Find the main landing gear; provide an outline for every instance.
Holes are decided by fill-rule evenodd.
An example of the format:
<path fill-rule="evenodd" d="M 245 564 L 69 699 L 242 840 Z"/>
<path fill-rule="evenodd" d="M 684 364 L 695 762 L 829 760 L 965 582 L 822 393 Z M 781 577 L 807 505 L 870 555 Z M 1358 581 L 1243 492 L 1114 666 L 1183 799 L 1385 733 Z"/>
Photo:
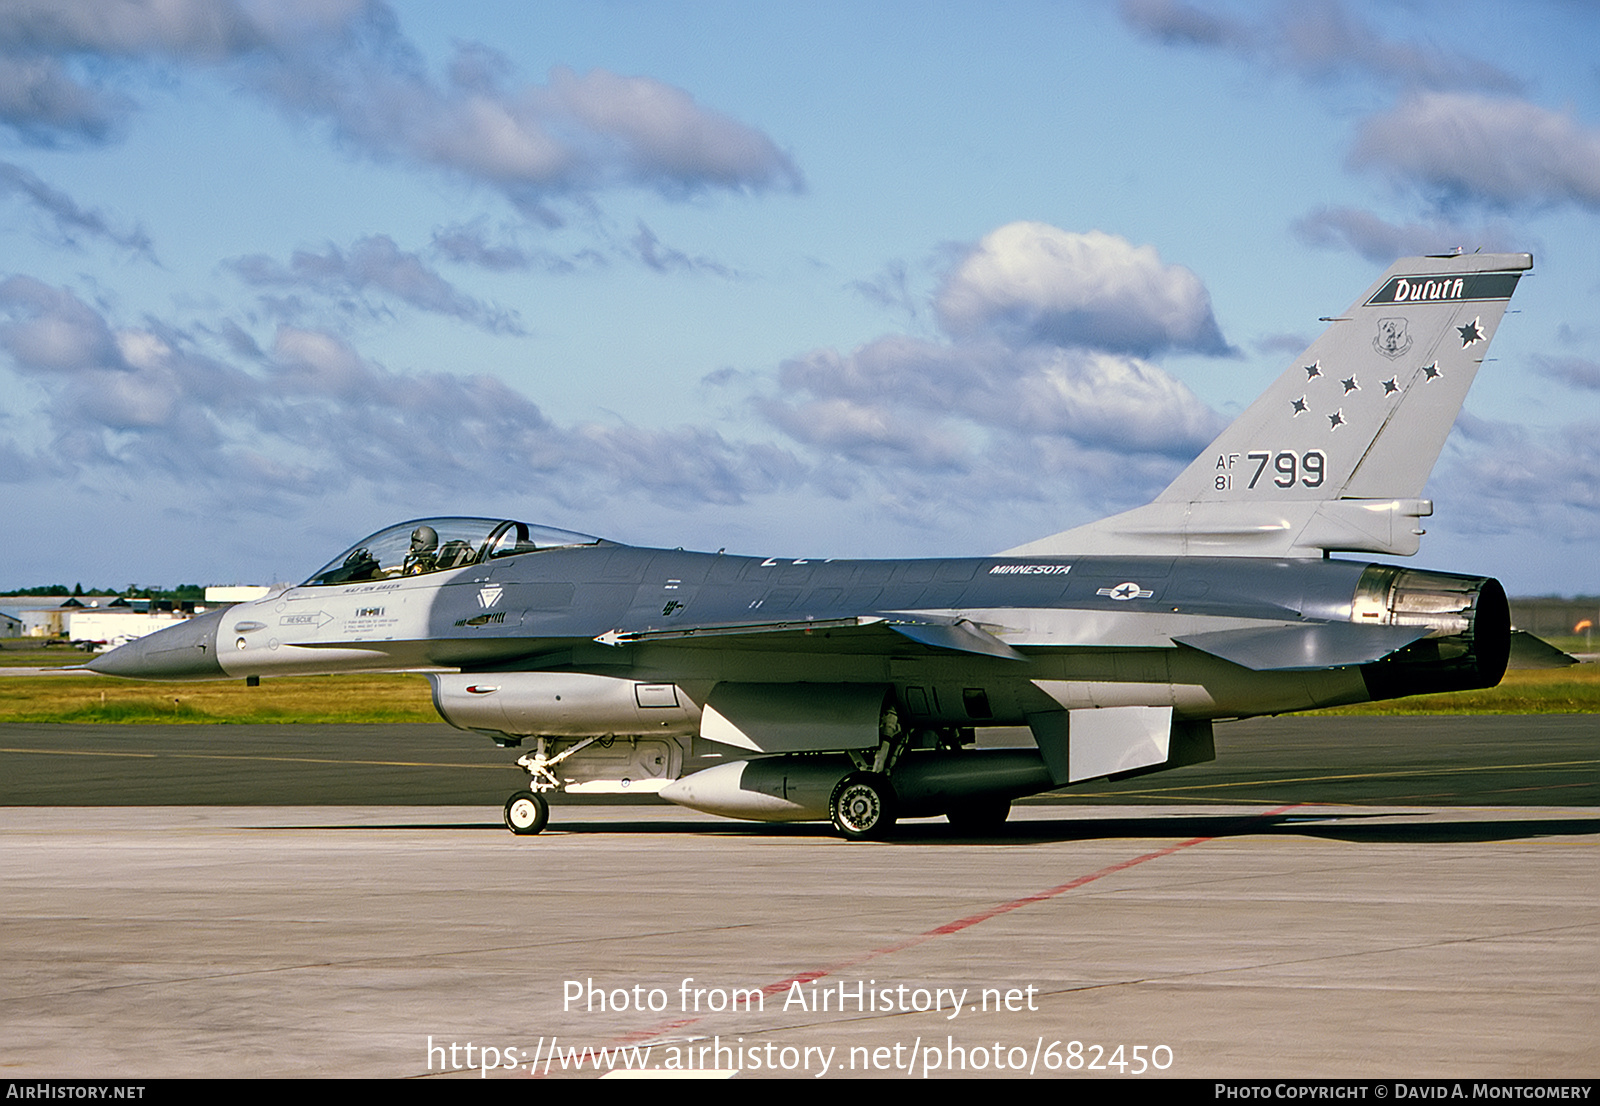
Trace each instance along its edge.
<path fill-rule="evenodd" d="M 871 752 L 851 753 L 856 769 L 839 781 L 831 793 L 828 810 L 832 825 L 840 835 L 851 841 L 879 839 L 888 835 L 904 809 L 890 774 L 903 753 L 910 747 L 940 749 L 951 755 L 973 741 L 972 730 L 925 730 L 915 733 L 900 729 L 896 709 L 888 706 L 882 715 L 879 746 Z M 980 796 L 953 797 L 944 811 L 950 823 L 960 832 L 979 835 L 997 832 L 1010 814 L 1010 798 Z M 928 814 L 927 777 L 913 777 L 907 784 L 914 816 Z"/>
<path fill-rule="evenodd" d="M 882 838 L 889 833 L 899 815 L 899 801 L 889 775 L 895 763 L 910 744 L 913 734 L 900 725 L 898 709 L 891 703 L 886 703 L 880 717 L 880 734 L 878 746 L 868 755 L 865 751 L 851 754 L 857 770 L 847 775 L 835 786 L 829 801 L 829 814 L 835 830 L 848 840 L 868 840 Z"/>
<path fill-rule="evenodd" d="M 883 837 L 896 822 L 898 803 L 892 784 L 884 773 L 870 771 L 858 771 L 845 776 L 833 790 L 829 806 L 832 823 L 840 834 L 850 840 L 867 840 Z"/>

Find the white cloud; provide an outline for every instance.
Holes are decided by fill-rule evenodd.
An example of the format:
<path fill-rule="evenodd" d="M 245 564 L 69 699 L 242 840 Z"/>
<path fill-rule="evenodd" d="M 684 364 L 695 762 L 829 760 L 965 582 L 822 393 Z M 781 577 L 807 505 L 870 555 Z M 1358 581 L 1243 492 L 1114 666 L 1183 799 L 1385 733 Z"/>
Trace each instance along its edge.
<path fill-rule="evenodd" d="M 1322 77 L 1351 72 L 1402 85 L 1440 89 L 1465 88 L 1505 91 L 1519 89 L 1521 82 L 1492 63 L 1441 47 L 1437 42 L 1404 42 L 1391 39 L 1357 17 L 1336 0 L 1311 0 L 1280 9 L 1274 26 L 1276 53 L 1282 65 L 1308 76 Z"/>
<path fill-rule="evenodd" d="M 1188 387 L 1154 365 L 1133 358 L 1092 351 L 1054 351 L 1047 355 L 1030 357 L 1029 371 L 1017 379 L 1015 390 L 992 408 L 989 415 L 997 426 L 1009 415 L 1016 429 L 1031 433 L 1064 435 L 1085 445 L 1188 458 L 1212 439 L 1222 425 Z"/>
<path fill-rule="evenodd" d="M 48 52 L 95 52 L 113 56 L 161 55 L 216 60 L 257 49 L 280 46 L 313 29 L 324 33 L 336 29 L 358 14 L 376 8 L 364 0 L 295 0 L 290 4 L 258 0 L 22 0 L 11 0 L 0 13 L 0 49 Z"/>
<path fill-rule="evenodd" d="M 72 372 L 94 369 L 126 369 L 112 332 L 98 313 L 67 290 L 54 288 L 29 276 L 13 276 L 0 283 L 0 307 L 18 320 L 0 327 L 0 345 L 11 355 L 18 367 L 29 371 Z"/>
<path fill-rule="evenodd" d="M 554 220 L 546 205 L 562 196 L 630 185 L 674 196 L 719 189 L 733 191 L 798 190 L 803 180 L 795 164 L 763 132 L 697 103 L 686 91 L 646 76 L 626 76 L 598 69 L 582 74 L 557 66 L 545 85 L 501 86 L 499 74 L 482 65 L 455 65 L 443 86 L 432 79 L 400 39 L 379 50 L 305 50 L 284 63 L 256 63 L 252 70 L 256 88 L 291 114 L 328 122 L 345 142 L 375 157 L 399 159 L 453 172 L 496 188 L 530 213 Z M 485 51 L 480 47 L 465 47 L 474 60 Z"/>
<path fill-rule="evenodd" d="M 219 68 L 293 115 L 328 123 L 342 140 L 372 156 L 403 160 L 453 172 L 499 189 L 530 212 L 544 210 L 551 199 L 608 187 L 637 186 L 672 195 L 719 190 L 799 189 L 803 180 L 793 161 L 759 130 L 698 103 L 687 91 L 650 77 L 554 68 L 546 84 L 506 85 L 510 64 L 485 45 L 461 44 L 442 84 L 431 77 L 389 8 L 376 0 L 296 0 L 293 4 L 236 0 L 18 0 L 0 7 L 0 120 L 29 141 L 49 144 L 67 140 L 105 141 L 136 106 L 124 94 L 109 90 L 106 71 L 160 62 Z"/>
<path fill-rule="evenodd" d="M 1435 42 L 1405 42 L 1388 37 L 1355 15 L 1339 0 L 1301 0 L 1277 5 L 1252 23 L 1177 0 L 1120 0 L 1119 9 L 1124 21 L 1137 32 L 1168 45 L 1222 49 L 1317 82 L 1350 74 L 1404 87 L 1509 91 L 1519 89 L 1522 82 L 1490 62 L 1441 47 Z"/>
<path fill-rule="evenodd" d="M 181 480 L 198 495 L 210 492 L 213 509 L 236 511 L 242 494 L 283 502 L 309 499 L 356 482 L 401 495 L 421 489 L 526 493 L 533 481 L 541 498 L 585 506 L 598 494 L 667 497 L 682 505 L 731 504 L 799 481 L 805 468 L 790 452 L 770 445 L 729 442 L 712 429 L 556 424 L 534 402 L 493 376 L 390 371 L 332 332 L 280 326 L 265 356 L 252 344 L 255 372 L 204 351 L 193 336 L 163 325 L 119 329 L 71 293 L 22 276 L 0 283 L 0 310 L 17 320 L 0 327 L 0 348 L 44 389 L 47 399 L 37 423 L 48 436 L 28 453 L 15 439 L 0 440 L 0 453 L 19 459 L 15 471 L 42 475 L 66 465 L 144 479 L 161 473 Z"/>
<path fill-rule="evenodd" d="M 20 197 L 49 219 L 55 231 L 54 238 L 62 244 L 76 247 L 80 235 L 107 241 L 153 260 L 152 246 L 148 237 L 142 230 L 115 230 L 101 213 L 83 208 L 64 192 L 52 187 L 26 168 L 7 162 L 0 162 L 0 194 L 8 192 Z"/>
<path fill-rule="evenodd" d="M 1421 223 L 1398 224 L 1389 222 L 1370 212 L 1348 207 L 1323 206 L 1297 221 L 1293 226 L 1294 234 L 1309 245 L 1323 247 L 1343 246 L 1376 263 L 1387 266 L 1398 257 L 1447 253 L 1459 248 L 1464 251 L 1507 252 L 1527 247 L 1527 243 L 1517 241 L 1511 228 L 1503 224 L 1471 226 L 1438 220 Z"/>
<path fill-rule="evenodd" d="M 636 258 L 647 267 L 659 273 L 682 271 L 704 273 L 727 278 L 734 278 L 739 275 L 734 270 L 710 258 L 690 255 L 683 251 L 662 242 L 651 228 L 640 220 L 637 225 L 637 232 L 628 242 Z"/>
<path fill-rule="evenodd" d="M 597 485 L 618 493 L 693 506 L 706 503 L 732 505 L 799 484 L 805 477 L 806 465 L 787 450 L 767 444 L 730 442 L 708 427 L 646 428 L 629 425 L 602 425 L 590 423 L 573 428 L 555 443 L 560 451 L 560 467 L 567 485 L 559 492 L 564 502 L 590 507 Z"/>
<path fill-rule="evenodd" d="M 1136 30 L 1167 44 L 1233 48 L 1248 51 L 1256 48 L 1258 35 L 1249 25 L 1177 0 L 1119 0 L 1119 10 L 1124 21 Z"/>
<path fill-rule="evenodd" d="M 182 392 L 178 375 L 162 366 L 155 365 L 136 372 L 102 375 L 89 387 L 76 388 L 67 394 L 66 401 L 72 410 L 68 416 L 74 420 L 85 417 L 113 430 L 150 429 L 171 426 Z"/>
<path fill-rule="evenodd" d="M 926 526 L 953 512 L 992 519 L 1000 504 L 1044 500 L 1125 508 L 1152 493 L 1220 429 L 1220 420 L 1184 384 L 1127 350 L 1176 347 L 1227 352 L 1199 279 L 1186 270 L 1162 264 L 1155 251 L 1097 231 L 1076 235 L 1040 223 L 1018 223 L 999 228 L 954 263 L 938 293 L 935 312 L 950 336 L 945 341 L 890 334 L 845 353 L 825 348 L 783 362 L 769 387 L 758 385 L 753 408 L 814 460 L 810 483 L 829 494 L 870 501 L 905 526 Z"/>
<path fill-rule="evenodd" d="M 1552 111 L 1526 101 L 1456 93 L 1426 93 L 1409 97 L 1390 111 L 1366 121 L 1349 158 L 1354 166 L 1378 168 L 1399 181 L 1415 185 L 1445 200 L 1470 200 L 1498 206 L 1570 204 L 1600 210 L 1600 129 L 1583 125 L 1570 114 Z"/>
<path fill-rule="evenodd" d="M 402 251 L 392 239 L 382 234 L 358 240 L 345 250 L 330 244 L 324 253 L 296 251 L 287 266 L 259 254 L 228 262 L 229 267 L 251 286 L 309 290 L 336 299 L 374 292 L 385 294 L 424 311 L 449 316 L 494 333 L 524 333 L 516 312 L 482 302 L 461 292 L 414 253 Z"/>
<path fill-rule="evenodd" d="M 1527 428 L 1462 412 L 1444 462 L 1434 477 L 1440 499 L 1459 505 L 1450 514 L 1453 525 L 1467 533 L 1490 535 L 1535 532 L 1559 542 L 1576 542 L 1590 547 L 1600 536 L 1600 424 L 1593 420 L 1576 421 L 1535 434 Z"/>
<path fill-rule="evenodd" d="M 952 510 L 990 518 L 1008 502 L 1132 501 L 1209 439 L 1217 419 L 1188 389 L 1157 367 L 1121 350 L 1131 344 L 1194 344 L 1197 329 L 1224 350 L 1198 279 L 1109 234 L 1072 235 L 1032 223 L 992 235 L 956 264 L 942 291 L 941 316 L 969 323 L 941 341 L 892 334 L 847 353 L 824 349 L 786 361 L 770 376 L 742 375 L 752 411 L 779 435 L 774 441 L 738 440 L 713 425 L 666 427 L 553 422 L 534 401 L 491 376 L 387 369 L 326 328 L 280 325 L 268 341 L 258 341 L 231 322 L 186 331 L 156 320 L 121 327 L 68 291 L 22 276 L 0 283 L 0 348 L 49 395 L 43 412 L 50 445 L 31 454 L 34 472 L 45 459 L 105 473 L 163 473 L 215 498 L 214 506 L 231 511 L 242 487 L 283 506 L 357 483 L 395 496 L 426 489 L 516 492 L 587 511 L 597 493 L 694 505 L 736 504 L 780 490 L 813 489 L 910 525 Z M 257 258 L 237 266 L 260 283 L 299 281 L 332 292 L 378 288 L 444 309 L 456 305 L 448 286 L 385 238 L 299 257 L 286 267 Z M 1042 248 L 1065 241 L 1085 247 L 1075 260 Z M 1067 337 L 1060 319 L 1076 310 L 1071 346 L 1055 344 Z M 457 245 L 470 255 L 483 238 L 470 232 Z M 974 307 L 966 316 L 948 305 L 962 295 Z M 1023 319 L 1023 339 L 1000 323 Z"/>
<path fill-rule="evenodd" d="M 483 219 L 468 223 L 438 228 L 432 236 L 432 247 L 436 254 L 454 263 L 470 265 L 496 272 L 509 272 L 526 270 L 534 267 L 538 255 L 524 249 L 513 241 L 491 241 Z"/>
<path fill-rule="evenodd" d="M 933 412 L 959 411 L 963 402 L 1016 373 L 1012 351 L 995 341 L 955 344 L 891 334 L 868 343 L 849 354 L 820 349 L 780 364 L 777 384 L 785 393 L 804 393 L 820 397 L 844 397 L 860 402 L 905 406 Z"/>
<path fill-rule="evenodd" d="M 670 181 L 692 190 L 712 184 L 731 189 L 774 187 L 793 189 L 802 185 L 798 170 L 765 135 L 718 112 L 700 106 L 687 92 L 651 78 L 622 76 L 598 68 L 582 75 L 559 67 L 550 74 L 549 92 L 554 105 L 596 135 L 615 145 L 619 161 L 643 182 Z"/>
<path fill-rule="evenodd" d="M 842 451 L 861 460 L 938 468 L 966 464 L 977 440 L 1041 436 L 1067 438 L 1089 448 L 1110 447 L 1188 459 L 1220 429 L 1216 418 L 1187 387 L 1154 365 L 1121 355 L 1089 350 L 1011 349 L 996 343 L 940 343 L 891 335 L 845 355 L 826 349 L 783 363 L 777 380 L 782 396 L 760 398 L 758 409 L 793 438 L 808 445 Z"/>
<path fill-rule="evenodd" d="M 1099 231 L 1076 234 L 1043 223 L 1011 223 L 988 234 L 948 275 L 935 303 L 944 329 L 963 339 L 990 333 L 1011 344 L 1042 343 L 1096 348 L 1146 356 L 1165 349 L 1186 349 L 1213 354 L 1229 352 L 1211 312 L 1210 298 L 1200 280 L 1185 267 L 1164 265 L 1153 246 L 1135 247 L 1125 239 Z"/>
<path fill-rule="evenodd" d="M 130 105 L 122 96 L 87 87 L 75 80 L 55 57 L 8 56 L 0 52 L 0 122 L 10 126 L 27 142 L 51 146 L 71 137 L 95 142 L 107 140 Z"/>
<path fill-rule="evenodd" d="M 289 4 L 224 0 L 13 0 L 0 6 L 0 123 L 9 124 L 30 141 L 53 145 L 65 139 L 106 141 L 135 106 L 125 94 L 107 88 L 103 73 L 106 64 L 150 59 L 213 65 L 250 55 L 276 52 L 308 38 L 338 36 L 363 19 L 381 18 L 386 9 L 365 0 L 298 0 Z"/>
<path fill-rule="evenodd" d="M 1600 392 L 1600 361 L 1575 357 L 1540 357 L 1535 359 L 1539 372 L 1543 375 L 1560 381 L 1575 389 Z"/>
<path fill-rule="evenodd" d="M 868 467 L 891 465 L 912 468 L 923 472 L 965 468 L 972 462 L 970 445 L 947 419 L 930 418 L 923 412 L 896 409 L 889 405 L 868 403 L 840 396 L 826 396 L 790 401 L 770 399 L 759 402 L 759 407 L 775 426 L 796 441 L 834 459 L 845 458 Z"/>

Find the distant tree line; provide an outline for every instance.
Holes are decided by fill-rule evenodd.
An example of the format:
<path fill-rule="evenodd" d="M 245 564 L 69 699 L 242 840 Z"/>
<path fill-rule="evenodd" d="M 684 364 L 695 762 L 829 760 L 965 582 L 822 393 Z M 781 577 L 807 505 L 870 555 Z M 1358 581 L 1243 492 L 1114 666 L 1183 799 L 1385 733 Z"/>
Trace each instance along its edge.
<path fill-rule="evenodd" d="M 187 602 L 203 600 L 205 588 L 197 584 L 184 584 L 172 589 L 156 587 L 142 587 L 131 584 L 124 589 L 97 588 L 85 589 L 81 582 L 70 588 L 62 583 L 28 588 L 13 588 L 0 594 L 15 596 L 51 597 L 79 597 L 87 595 L 113 595 L 128 599 L 145 599 Z"/>

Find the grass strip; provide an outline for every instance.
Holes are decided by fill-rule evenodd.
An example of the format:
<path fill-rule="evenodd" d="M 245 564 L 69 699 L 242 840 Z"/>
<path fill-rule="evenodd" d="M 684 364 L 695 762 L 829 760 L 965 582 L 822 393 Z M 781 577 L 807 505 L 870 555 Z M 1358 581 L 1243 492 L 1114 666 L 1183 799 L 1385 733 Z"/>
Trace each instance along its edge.
<path fill-rule="evenodd" d="M 1335 715 L 1379 715 L 1600 713 L 1600 664 L 1589 663 L 1557 669 L 1510 670 L 1497 688 L 1420 696 L 1340 707 L 1312 713 Z"/>
<path fill-rule="evenodd" d="M 415 674 L 359 674 L 266 679 L 257 687 L 247 687 L 242 680 L 186 683 L 148 683 L 89 676 L 0 677 L 0 722 L 107 723 L 111 724 L 438 723 L 426 678 Z"/>

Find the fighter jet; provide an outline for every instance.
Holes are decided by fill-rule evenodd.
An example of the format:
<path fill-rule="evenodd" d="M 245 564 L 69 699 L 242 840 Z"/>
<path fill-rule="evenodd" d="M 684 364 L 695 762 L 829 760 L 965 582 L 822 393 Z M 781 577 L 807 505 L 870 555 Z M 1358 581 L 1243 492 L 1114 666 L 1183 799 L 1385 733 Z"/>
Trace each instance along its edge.
<path fill-rule="evenodd" d="M 141 679 L 186 680 L 425 668 L 442 718 L 511 748 L 533 742 L 518 762 L 531 782 L 505 802 L 505 823 L 515 834 L 537 834 L 547 823 L 549 793 L 646 793 L 715 814 L 762 821 L 828 820 L 848 839 L 880 837 L 901 817 L 938 816 L 980 830 L 1001 824 L 1015 799 L 1090 780 L 1150 773 L 1214 759 L 1214 722 L 1499 683 L 1507 664 L 1511 629 L 1505 592 L 1496 580 L 1398 567 L 1348 555 L 1411 556 L 1433 507 L 1420 493 L 1531 254 L 1412 257 L 1394 264 L 1151 504 L 988 557 L 898 560 L 756 557 L 644 548 L 506 519 L 436 518 L 408 521 L 366 537 L 298 584 L 137 640 L 91 661 L 93 671 Z M 976 748 L 978 727 L 1027 727 L 1033 748 Z M 722 763 L 684 776 L 685 761 L 714 750 Z"/>

